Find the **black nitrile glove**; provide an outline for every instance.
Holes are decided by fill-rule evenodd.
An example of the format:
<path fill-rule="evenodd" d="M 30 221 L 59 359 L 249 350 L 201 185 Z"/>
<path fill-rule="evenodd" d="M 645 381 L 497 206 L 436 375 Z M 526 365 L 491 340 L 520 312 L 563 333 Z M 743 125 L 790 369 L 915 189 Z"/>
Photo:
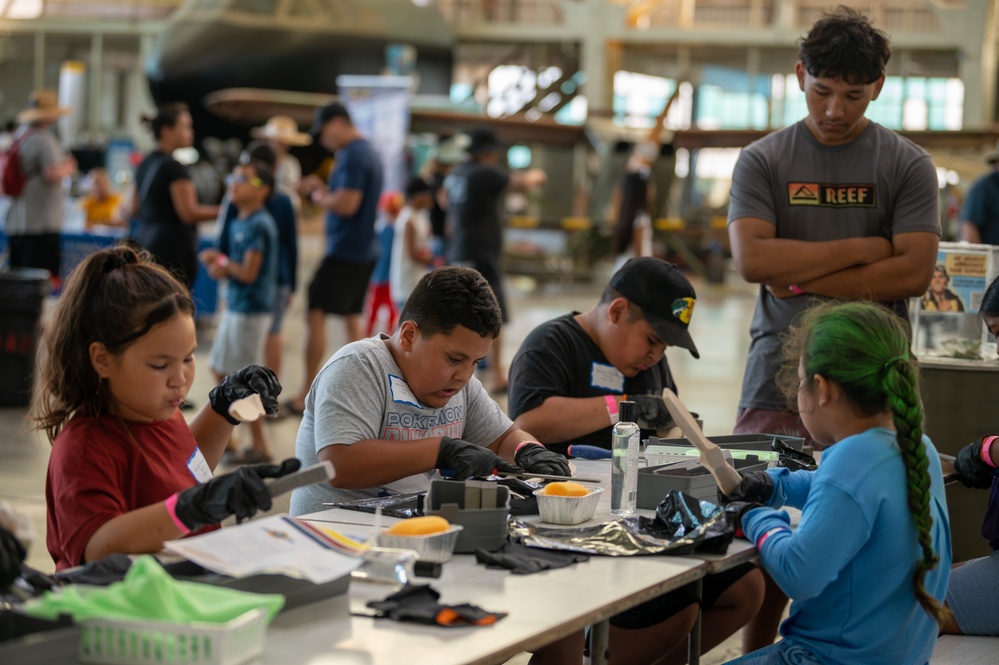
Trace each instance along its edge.
<path fill-rule="evenodd" d="M 281 394 L 282 387 L 273 371 L 268 368 L 258 365 L 249 365 L 229 374 L 214 388 L 209 392 L 209 400 L 214 411 L 222 416 L 233 425 L 237 425 L 241 422 L 229 414 L 229 407 L 234 401 L 248 397 L 255 393 L 259 394 L 262 403 L 267 415 L 274 416 L 278 415 L 278 404 L 277 397 Z"/>
<path fill-rule="evenodd" d="M 529 443 L 522 445 L 515 455 L 516 465 L 528 472 L 548 475 L 571 476 L 571 470 L 566 459 L 563 455 L 546 449 L 541 443 Z"/>
<path fill-rule="evenodd" d="M 22 562 L 26 559 L 26 551 L 14 534 L 4 528 L 0 527 L 0 590 L 5 590 L 19 576 Z"/>
<path fill-rule="evenodd" d="M 380 601 L 368 601 L 367 606 L 377 611 L 373 618 L 389 618 L 401 622 L 405 621 L 446 627 L 459 626 L 484 626 L 493 624 L 508 615 L 503 612 L 489 612 L 477 606 L 465 603 L 454 605 L 446 605 L 438 603 L 440 594 L 428 585 L 407 585 Z"/>
<path fill-rule="evenodd" d="M 984 489 L 990 488 L 997 470 L 987 465 L 982 459 L 981 454 L 984 437 L 962 448 L 954 459 L 954 467 L 958 480 L 969 488 Z M 999 445 L 999 441 L 990 445 Z"/>
<path fill-rule="evenodd" d="M 217 524 L 233 514 L 239 521 L 253 516 L 259 510 L 268 510 L 273 506 L 264 478 L 277 478 L 299 470 L 301 463 L 298 459 L 291 458 L 283 461 L 280 465 L 262 465 L 244 466 L 231 473 L 214 478 L 206 483 L 189 488 L 178 493 L 175 508 L 176 518 L 192 531 L 205 526 Z"/>
<path fill-rule="evenodd" d="M 653 394 L 640 394 L 638 395 L 626 395 L 622 398 L 635 402 L 636 416 L 637 423 L 641 429 L 658 430 L 664 429 L 673 424 L 673 420 L 660 396 Z"/>
<path fill-rule="evenodd" d="M 774 487 L 772 478 L 764 471 L 759 471 L 746 474 L 741 474 L 743 478 L 740 484 L 729 496 L 718 490 L 718 501 L 722 506 L 736 501 L 747 502 L 753 502 L 765 505 L 773 495 Z"/>
<path fill-rule="evenodd" d="M 741 537 L 745 537 L 742 525 L 742 520 L 747 512 L 753 509 L 763 507 L 762 504 L 751 501 L 734 501 L 729 503 L 725 507 L 725 512 L 733 522 L 737 530 L 736 535 Z"/>
<path fill-rule="evenodd" d="M 521 469 L 505 461 L 497 455 L 489 448 L 459 439 L 442 437 L 436 464 L 437 469 L 449 469 L 453 471 L 455 480 L 464 480 L 471 477 L 492 475 L 497 470 L 515 473 L 521 473 Z"/>

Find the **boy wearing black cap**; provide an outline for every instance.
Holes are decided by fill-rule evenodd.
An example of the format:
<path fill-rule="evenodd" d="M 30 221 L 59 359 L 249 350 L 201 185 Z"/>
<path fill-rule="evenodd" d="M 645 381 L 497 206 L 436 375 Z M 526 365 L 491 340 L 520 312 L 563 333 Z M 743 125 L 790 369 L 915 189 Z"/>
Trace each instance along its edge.
<path fill-rule="evenodd" d="M 697 296 L 691 284 L 676 266 L 656 258 L 631 258 L 612 277 L 597 305 L 584 313 L 573 312 L 543 324 L 528 335 L 510 366 L 509 413 L 517 427 L 530 432 L 551 451 L 565 452 L 571 442 L 610 448 L 612 425 L 618 421 L 618 402 L 625 398 L 637 402 L 642 428 L 655 430 L 671 422 L 660 396 L 664 387 L 677 390 L 664 353 L 668 346 L 679 346 L 700 357 L 688 329 Z M 611 618 L 610 649 L 616 662 L 686 662 L 687 636 L 697 616 L 697 597 L 692 588 L 684 587 L 642 604 Z M 753 564 L 747 564 L 704 579 L 701 606 L 704 611 L 702 651 L 708 651 L 744 625 L 758 609 L 763 595 L 763 578 Z"/>
<path fill-rule="evenodd" d="M 551 449 L 565 454 L 570 443 L 610 448 L 611 428 L 617 421 L 617 404 L 626 397 L 637 402 L 642 428 L 656 431 L 672 422 L 660 397 L 663 388 L 677 389 L 663 351 L 670 345 L 687 349 L 696 359 L 699 355 L 688 329 L 696 298 L 693 287 L 677 267 L 660 259 L 632 258 L 613 275 L 598 304 L 587 312 L 567 314 L 541 325 L 529 334 L 512 362 L 510 374 L 509 413 L 520 425 L 540 438 Z"/>
<path fill-rule="evenodd" d="M 344 316 L 348 342 L 363 339 L 362 313 L 367 286 L 377 260 L 377 246 L 374 242 L 378 200 L 382 189 L 382 165 L 377 152 L 353 124 L 346 107 L 334 102 L 316 109 L 314 122 L 310 132 L 325 148 L 337 157 L 328 185 L 312 174 L 303 180 L 299 192 L 325 211 L 327 243 L 325 256 L 309 286 L 303 385 L 298 395 L 284 404 L 294 414 L 303 414 L 305 397 L 324 359 L 326 334 L 325 321 L 327 313 Z"/>

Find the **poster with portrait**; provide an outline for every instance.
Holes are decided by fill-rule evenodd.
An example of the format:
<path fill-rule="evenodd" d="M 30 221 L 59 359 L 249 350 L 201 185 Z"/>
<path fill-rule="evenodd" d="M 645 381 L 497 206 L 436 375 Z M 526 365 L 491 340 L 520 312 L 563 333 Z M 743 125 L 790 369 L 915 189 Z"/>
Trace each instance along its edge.
<path fill-rule="evenodd" d="M 987 285 L 988 255 L 980 252 L 963 252 L 950 250 L 938 252 L 938 256 L 929 287 L 921 299 L 921 310 L 929 312 L 960 314 L 977 312 Z"/>

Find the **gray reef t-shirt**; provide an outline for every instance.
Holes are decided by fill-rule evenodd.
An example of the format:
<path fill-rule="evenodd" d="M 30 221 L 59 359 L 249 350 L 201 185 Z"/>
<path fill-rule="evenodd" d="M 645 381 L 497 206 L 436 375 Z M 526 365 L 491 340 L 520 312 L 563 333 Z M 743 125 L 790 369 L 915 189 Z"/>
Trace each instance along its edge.
<path fill-rule="evenodd" d="M 816 141 L 802 121 L 758 140 L 742 150 L 733 173 L 728 223 L 743 218 L 759 218 L 775 224 L 777 238 L 817 241 L 876 236 L 888 238 L 907 232 L 940 233 L 937 175 L 932 160 L 922 148 L 871 121 L 859 137 L 847 144 L 829 147 Z M 751 340 L 739 407 L 786 411 L 786 401 L 779 395 L 774 378 L 781 362 L 779 335 L 787 329 L 798 314 L 816 301 L 816 296 L 777 299 L 762 286 L 750 330 Z M 904 315 L 905 302 L 885 303 Z"/>
<path fill-rule="evenodd" d="M 21 195 L 12 199 L 6 220 L 5 233 L 10 236 L 49 234 L 61 232 L 63 224 L 65 194 L 62 187 L 62 182 L 48 183 L 42 174 L 46 168 L 56 166 L 62 161 L 63 155 L 56 138 L 50 129 L 22 126 L 14 136 L 18 139 L 27 132 L 32 132 L 20 145 L 19 156 L 26 181 Z"/>
<path fill-rule="evenodd" d="M 512 426 L 512 422 L 488 395 L 475 376 L 442 409 L 422 405 L 411 391 L 393 357 L 385 344 L 386 336 L 379 336 L 348 344 L 333 355 L 319 372 L 306 398 L 305 412 L 296 440 L 296 457 L 306 466 L 318 463 L 318 451 L 330 445 L 347 445 L 370 439 L 404 441 L 443 436 L 462 439 L 485 446 L 497 440 Z M 430 471 L 398 480 L 383 487 L 354 490 L 335 489 L 326 483 L 297 489 L 292 493 L 290 513 L 297 516 L 327 509 L 322 503 L 348 501 L 395 493 L 426 491 L 435 472 Z"/>

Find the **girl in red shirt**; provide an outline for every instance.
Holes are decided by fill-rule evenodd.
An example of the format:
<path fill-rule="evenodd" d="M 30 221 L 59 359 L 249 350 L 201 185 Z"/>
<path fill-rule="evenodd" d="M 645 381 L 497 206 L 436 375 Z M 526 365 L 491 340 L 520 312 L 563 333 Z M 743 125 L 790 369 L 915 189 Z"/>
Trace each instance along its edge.
<path fill-rule="evenodd" d="M 59 570 L 115 554 L 159 552 L 164 542 L 215 525 L 232 514 L 241 519 L 272 506 L 263 478 L 280 476 L 299 468 L 298 460 L 289 460 L 280 466 L 264 465 L 244 467 L 229 475 L 212 476 L 233 427 L 240 422 L 229 413 L 230 403 L 257 392 L 268 414 L 275 414 L 281 387 L 271 370 L 254 364 L 228 375 L 209 395 L 209 401 L 188 424 L 178 410 L 194 380 L 196 340 L 193 303 L 186 287 L 146 254 L 124 245 L 91 254 L 73 271 L 42 339 L 37 385 L 30 416 L 53 444 L 46 482 L 47 514 L 47 545 Z"/>

